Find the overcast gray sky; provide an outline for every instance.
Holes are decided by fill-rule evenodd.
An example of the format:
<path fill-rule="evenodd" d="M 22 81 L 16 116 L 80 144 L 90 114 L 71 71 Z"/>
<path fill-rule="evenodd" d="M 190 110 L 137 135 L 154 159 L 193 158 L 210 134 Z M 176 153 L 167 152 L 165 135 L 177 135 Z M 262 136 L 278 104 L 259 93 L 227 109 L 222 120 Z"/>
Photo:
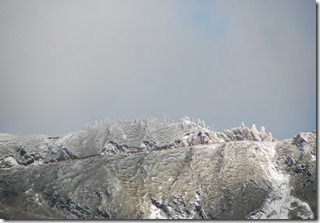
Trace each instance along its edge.
<path fill-rule="evenodd" d="M 123 0 L 0 0 L 0 132 L 22 135 L 29 134 L 62 134 L 80 129 L 87 123 L 106 118 L 128 120 L 152 116 L 162 120 L 166 113 L 173 120 L 178 120 L 185 115 L 205 120 L 207 125 L 219 131 L 240 125 L 243 120 L 248 127 L 254 123 L 259 127 L 263 124 L 277 139 L 288 138 L 301 131 L 316 130 L 316 2 L 311 0 Z"/>

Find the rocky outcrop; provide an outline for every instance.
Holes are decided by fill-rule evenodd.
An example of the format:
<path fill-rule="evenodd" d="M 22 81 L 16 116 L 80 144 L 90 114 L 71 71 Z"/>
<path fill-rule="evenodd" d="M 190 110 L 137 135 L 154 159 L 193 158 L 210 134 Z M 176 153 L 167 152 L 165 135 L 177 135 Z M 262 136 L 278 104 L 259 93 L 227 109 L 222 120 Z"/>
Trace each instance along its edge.
<path fill-rule="evenodd" d="M 89 127 L 78 132 L 57 138 L 42 136 L 18 137 L 5 134 L 1 134 L 0 205 L 0 218 L 9 219 L 145 219 L 149 218 L 184 219 L 309 219 L 317 218 L 316 187 L 316 132 L 300 133 L 292 139 L 278 141 L 261 131 L 243 126 L 219 133 L 211 131 L 200 122 L 184 119 L 177 123 L 162 123 L 152 120 L 113 124 L 109 122 Z"/>
<path fill-rule="evenodd" d="M 0 168 L 6 168 L 18 165 L 27 166 L 78 158 L 78 159 L 102 155 L 124 154 L 150 151 L 154 150 L 187 147 L 200 144 L 208 144 L 225 142 L 246 140 L 253 141 L 270 141 L 274 140 L 271 136 L 263 132 L 259 132 L 255 128 L 249 129 L 242 124 L 242 126 L 221 132 L 212 132 L 205 126 L 203 121 L 192 119 L 185 117 L 178 122 L 160 122 L 155 119 L 138 120 L 133 122 L 120 122 L 114 123 L 107 121 L 97 124 L 89 126 L 79 131 L 63 136 L 40 136 L 36 135 L 28 136 L 15 136 L 7 134 L 0 134 Z"/>
<path fill-rule="evenodd" d="M 15 161 L 20 165 L 26 166 L 75 158 L 83 158 L 101 155 L 110 155 L 122 153 L 130 153 L 161 149 L 166 148 L 173 148 L 198 144 L 203 140 L 209 140 L 210 136 L 210 132 L 206 127 L 202 126 L 201 122 L 185 118 L 176 123 L 160 122 L 154 119 L 139 120 L 132 122 L 123 122 L 113 123 L 108 121 L 89 126 L 79 131 L 63 136 L 24 136 L 20 137 L 7 134 L 0 134 L 0 167 L 9 167 L 11 164 L 7 162 L 8 158 Z"/>

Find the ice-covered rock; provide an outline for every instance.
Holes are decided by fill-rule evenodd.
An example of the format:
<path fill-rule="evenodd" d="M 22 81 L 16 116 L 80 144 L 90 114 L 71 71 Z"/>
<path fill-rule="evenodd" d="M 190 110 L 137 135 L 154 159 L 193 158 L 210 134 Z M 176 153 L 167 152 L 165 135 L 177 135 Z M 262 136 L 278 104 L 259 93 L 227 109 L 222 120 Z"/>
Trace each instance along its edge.
<path fill-rule="evenodd" d="M 221 141 L 217 136 L 215 140 L 212 139 L 213 133 L 204 126 L 204 122 L 199 120 L 193 121 L 186 117 L 177 122 L 160 122 L 155 119 L 149 119 L 137 120 L 133 122 L 120 122 L 114 123 L 110 121 L 106 121 L 87 126 L 83 129 L 67 135 L 61 136 L 14 136 L 6 134 L 0 135 L 0 161 L 9 156 L 13 156 L 20 165 L 30 165 L 35 161 L 34 156 L 39 155 L 44 162 L 52 162 L 58 160 L 65 160 L 73 158 L 82 158 L 100 155 L 108 155 L 138 152 L 161 149 L 166 148 L 185 147 L 202 143 L 207 144 L 216 141 Z"/>
<path fill-rule="evenodd" d="M 263 132 L 259 132 L 254 129 L 250 129 L 242 123 L 240 127 L 235 128 L 221 132 L 214 132 L 205 127 L 205 123 L 199 119 L 192 119 L 185 117 L 178 122 L 160 122 L 153 118 L 138 120 L 131 122 L 120 122 L 114 123 L 110 121 L 106 121 L 87 126 L 82 130 L 62 136 L 14 136 L 6 134 L 0 135 L 0 161 L 9 156 L 13 156 L 19 164 L 27 166 L 42 163 L 53 162 L 59 160 L 66 160 L 74 158 L 82 158 L 101 155 L 108 155 L 132 153 L 170 148 L 187 147 L 199 144 L 208 144 L 232 141 L 246 140 L 265 141 L 272 141 L 273 137 Z"/>
<path fill-rule="evenodd" d="M 3 168 L 7 168 L 20 166 L 18 162 L 11 156 L 4 158 L 0 163 L 0 167 Z"/>
<path fill-rule="evenodd" d="M 266 134 L 265 131 L 265 127 L 261 127 L 262 132 L 261 130 L 260 132 L 256 130 L 255 124 L 253 124 L 251 129 L 245 126 L 244 123 L 241 123 L 240 127 L 233 128 L 228 130 L 225 130 L 224 133 L 226 135 L 221 134 L 219 134 L 221 139 L 222 139 L 227 142 L 228 141 L 248 140 L 261 141 L 272 141 L 274 140 L 272 136 L 272 134 Z M 226 136 L 228 137 L 226 139 L 225 135 Z"/>
<path fill-rule="evenodd" d="M 0 134 L 0 218 L 9 219 L 146 219 L 150 218 L 183 219 L 227 219 L 232 220 L 255 219 L 317 219 L 316 144 L 316 132 L 302 132 L 291 139 L 276 141 L 268 134 L 243 125 L 223 132 L 213 132 L 208 130 L 201 121 L 184 118 L 178 122 L 159 122 L 155 120 L 143 120 L 113 123 L 109 121 L 89 126 L 82 130 L 63 136 L 14 136 L 7 134 Z"/>

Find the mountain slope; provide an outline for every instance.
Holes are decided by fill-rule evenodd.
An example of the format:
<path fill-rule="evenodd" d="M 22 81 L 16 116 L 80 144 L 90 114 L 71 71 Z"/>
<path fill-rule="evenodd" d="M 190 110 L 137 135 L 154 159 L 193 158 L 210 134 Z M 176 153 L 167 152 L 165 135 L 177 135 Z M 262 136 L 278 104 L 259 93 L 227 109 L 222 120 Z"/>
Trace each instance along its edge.
<path fill-rule="evenodd" d="M 35 136 L 18 137 L 5 134 L 0 135 L 1 162 L 0 177 L 0 218 L 13 219 L 141 219 L 147 218 L 198 219 L 283 219 L 316 218 L 316 132 L 301 133 L 290 139 L 278 141 L 261 131 L 243 126 L 220 133 L 210 131 L 200 122 L 186 118 L 176 123 L 161 123 L 154 120 L 144 120 L 126 123 L 102 123 L 68 135 L 59 137 Z"/>

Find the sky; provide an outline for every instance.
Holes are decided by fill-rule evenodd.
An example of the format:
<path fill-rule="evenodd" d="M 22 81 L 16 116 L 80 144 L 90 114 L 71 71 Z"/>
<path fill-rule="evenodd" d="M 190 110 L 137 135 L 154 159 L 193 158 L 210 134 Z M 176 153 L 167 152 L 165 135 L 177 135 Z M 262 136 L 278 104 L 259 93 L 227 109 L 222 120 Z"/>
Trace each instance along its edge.
<path fill-rule="evenodd" d="M 18 135 L 40 134 L 53 135 L 65 134 L 82 128 L 87 124 L 107 118 L 116 121 L 120 119 L 129 121 L 146 117 L 154 117 L 160 120 L 167 114 L 172 121 L 177 121 L 185 115 L 203 120 L 217 132 L 238 126 L 243 122 L 250 127 L 255 123 L 258 129 L 263 126 L 277 139 L 289 138 L 302 131 L 316 130 L 316 2 L 311 0 L 118 0 L 0 0 L 0 132 Z"/>

